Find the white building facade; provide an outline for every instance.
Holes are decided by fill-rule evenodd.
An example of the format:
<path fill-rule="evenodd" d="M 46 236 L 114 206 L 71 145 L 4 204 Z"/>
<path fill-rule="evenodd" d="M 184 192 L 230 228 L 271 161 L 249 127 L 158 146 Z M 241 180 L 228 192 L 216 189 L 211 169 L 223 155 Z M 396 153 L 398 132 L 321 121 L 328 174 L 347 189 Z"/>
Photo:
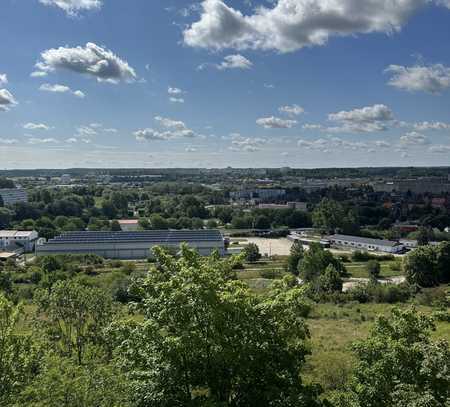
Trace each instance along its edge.
<path fill-rule="evenodd" d="M 30 252 L 34 251 L 35 245 L 37 241 L 38 237 L 38 233 L 35 231 L 28 231 L 6 230 L 0 230 L 0 250 L 8 250 L 9 247 L 13 246 L 17 246 L 23 248 L 24 252 Z"/>

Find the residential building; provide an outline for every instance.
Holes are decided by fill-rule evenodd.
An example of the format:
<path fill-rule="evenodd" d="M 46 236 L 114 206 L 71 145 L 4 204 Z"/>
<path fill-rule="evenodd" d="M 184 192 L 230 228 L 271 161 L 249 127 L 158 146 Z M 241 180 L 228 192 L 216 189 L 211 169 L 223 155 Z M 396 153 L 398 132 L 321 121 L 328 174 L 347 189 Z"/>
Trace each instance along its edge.
<path fill-rule="evenodd" d="M 223 235 L 217 230 L 157 230 L 153 231 L 125 232 L 99 232 L 95 231 L 67 232 L 41 245 L 36 246 L 36 255 L 61 254 L 95 254 L 105 258 L 118 259 L 144 259 L 152 256 L 152 247 L 161 246 L 177 249 L 183 243 L 187 243 L 190 247 L 194 248 L 202 255 L 209 255 L 216 249 L 221 256 L 225 255 L 225 245 Z"/>
<path fill-rule="evenodd" d="M 26 202 L 28 201 L 28 197 L 27 193 L 24 189 L 18 188 L 12 188 L 8 189 L 0 189 L 0 196 L 2 199 L 4 206 L 7 206 L 12 205 L 19 202 Z"/>

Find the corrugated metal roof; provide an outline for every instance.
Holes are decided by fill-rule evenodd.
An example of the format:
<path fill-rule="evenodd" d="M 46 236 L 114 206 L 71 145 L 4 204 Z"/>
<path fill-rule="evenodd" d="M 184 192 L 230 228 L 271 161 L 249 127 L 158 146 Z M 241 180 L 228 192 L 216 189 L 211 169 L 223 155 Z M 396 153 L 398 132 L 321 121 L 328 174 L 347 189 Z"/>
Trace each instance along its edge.
<path fill-rule="evenodd" d="M 372 245 L 392 247 L 398 245 L 398 242 L 387 240 L 367 238 L 364 237 L 335 234 L 327 237 L 328 240 L 337 240 L 346 241 L 364 244 L 368 245 Z"/>

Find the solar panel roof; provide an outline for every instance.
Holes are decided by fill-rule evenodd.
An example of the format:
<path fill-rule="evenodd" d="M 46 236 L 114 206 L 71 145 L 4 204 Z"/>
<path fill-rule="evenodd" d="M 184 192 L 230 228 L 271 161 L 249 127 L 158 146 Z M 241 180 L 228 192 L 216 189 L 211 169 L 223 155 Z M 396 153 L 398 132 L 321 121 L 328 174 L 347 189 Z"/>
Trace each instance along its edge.
<path fill-rule="evenodd" d="M 223 238 L 219 230 L 156 230 L 152 231 L 119 231 L 115 232 L 103 231 L 90 231 L 68 232 L 49 240 L 48 243 L 90 243 L 113 242 L 125 242 L 136 241 L 154 243 L 177 243 L 193 241 L 222 241 Z"/>

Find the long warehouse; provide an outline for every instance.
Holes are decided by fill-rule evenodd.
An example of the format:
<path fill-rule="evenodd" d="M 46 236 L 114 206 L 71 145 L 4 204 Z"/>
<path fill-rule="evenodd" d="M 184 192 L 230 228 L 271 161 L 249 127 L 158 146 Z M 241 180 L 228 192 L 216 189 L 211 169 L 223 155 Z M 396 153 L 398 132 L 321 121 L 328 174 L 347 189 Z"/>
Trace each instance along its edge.
<path fill-rule="evenodd" d="M 182 243 L 187 243 L 190 247 L 194 248 L 202 255 L 209 255 L 216 249 L 222 257 L 225 253 L 224 239 L 219 230 L 163 230 L 161 231 L 112 232 L 106 231 L 93 231 L 67 232 L 45 243 L 36 246 L 36 254 L 40 256 L 55 254 L 95 254 L 110 259 L 144 259 L 152 256 L 152 247 L 161 246 L 178 249 Z"/>

